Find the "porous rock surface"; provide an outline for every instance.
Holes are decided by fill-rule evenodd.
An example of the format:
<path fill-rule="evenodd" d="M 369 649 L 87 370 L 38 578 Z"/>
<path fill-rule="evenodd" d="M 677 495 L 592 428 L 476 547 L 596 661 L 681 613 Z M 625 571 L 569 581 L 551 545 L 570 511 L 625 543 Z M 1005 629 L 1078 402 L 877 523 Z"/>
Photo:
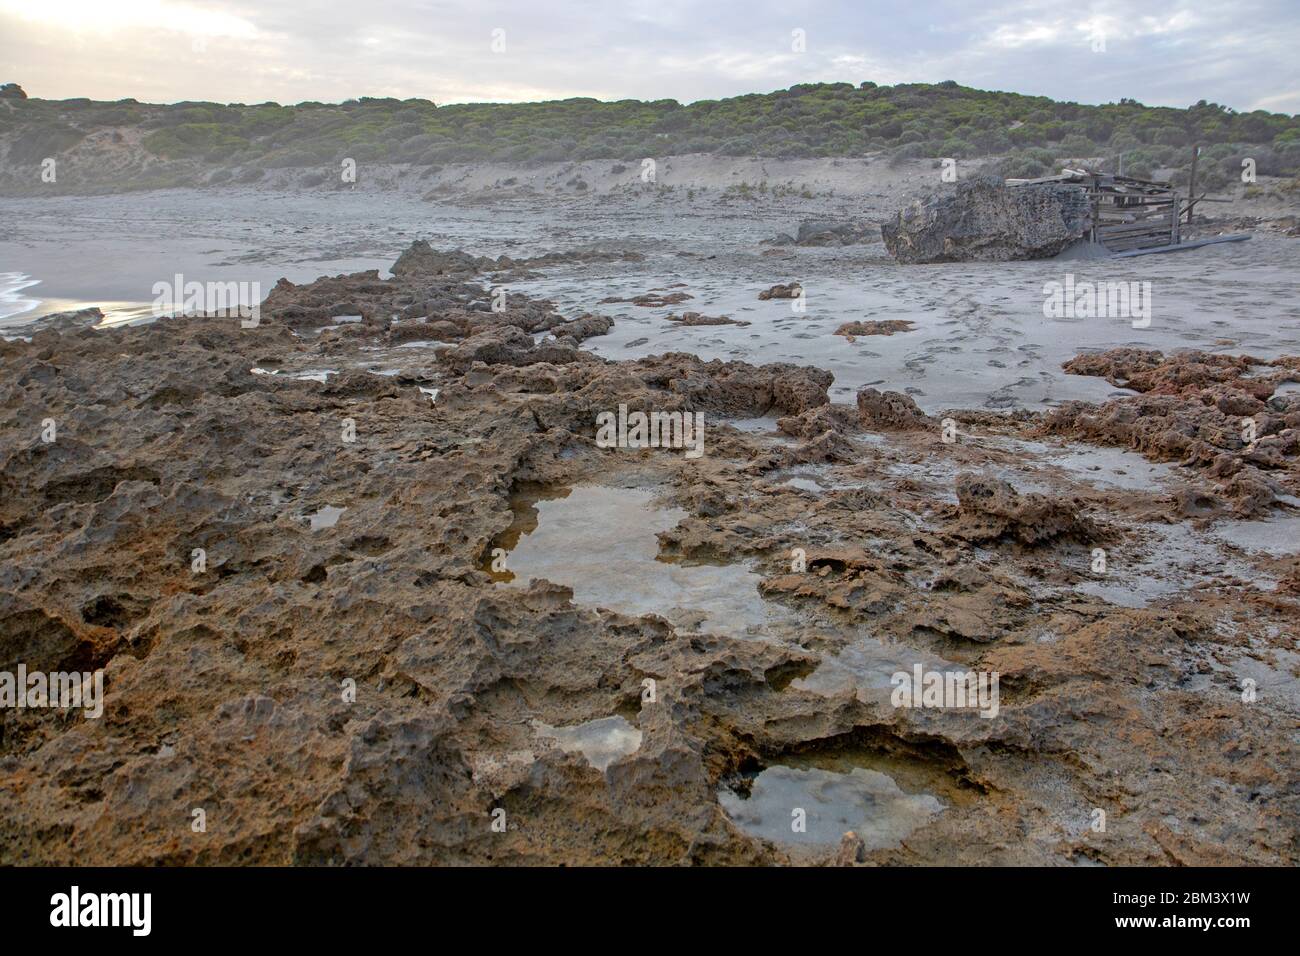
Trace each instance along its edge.
<path fill-rule="evenodd" d="M 1068 401 L 1048 415 L 1043 426 L 1046 431 L 1080 437 L 1096 443 L 1128 446 L 1156 460 L 1171 460 L 1204 470 L 1216 483 L 1211 494 L 1198 497 L 1201 511 L 1231 510 L 1239 516 L 1264 515 L 1279 495 L 1294 495 L 1297 463 L 1300 458 L 1300 395 L 1273 395 L 1280 384 L 1300 380 L 1300 364 L 1293 356 L 1267 360 L 1186 350 L 1167 356 L 1157 351 L 1126 348 L 1080 356 L 1065 364 L 1066 372 L 1101 376 L 1113 384 L 1138 391 L 1138 397 L 1113 400 L 1100 405 Z M 1196 513 L 1190 503 L 1184 513 Z"/>
<path fill-rule="evenodd" d="M 141 327 L 47 329 L 0 347 L 0 670 L 105 669 L 103 718 L 45 710 L 0 710 L 0 864 L 704 864 L 1295 863 L 1294 712 L 1271 683 L 1249 704 L 1239 685 L 1295 641 L 1296 598 L 1210 569 L 1194 594 L 1126 608 L 1089 593 L 1088 551 L 1068 533 L 1083 518 L 1097 523 L 1116 562 L 1146 560 L 1151 531 L 1179 518 L 1167 490 L 1116 491 L 1057 473 L 1053 494 L 1019 493 L 1004 479 L 963 478 L 1023 468 L 1043 423 L 1033 416 L 961 420 L 996 441 L 941 441 L 939 425 L 899 392 L 867 393 L 856 409 L 828 403 L 829 373 L 807 367 L 710 361 L 679 353 L 615 363 L 584 353 L 550 304 L 514 296 L 496 313 L 474 275 L 419 268 L 383 280 L 372 272 L 276 286 L 255 329 L 228 318 L 176 318 Z M 648 489 L 686 515 L 657 538 L 665 561 L 746 563 L 774 617 L 761 640 L 575 602 L 571 588 L 543 579 L 502 584 L 487 570 L 492 551 L 516 520 L 519 488 L 588 483 Z M 752 836 L 725 814 L 716 795 L 761 767 L 791 759 L 883 765 L 944 806 L 902 843 L 868 851 L 856 837 L 811 850 Z M 923 659 L 1002 675 L 1000 715 L 892 707 L 887 681 L 837 679 L 869 647 L 902 670 Z M 670 449 L 598 449 L 594 417 L 619 406 L 705 413 L 709 453 L 695 462 Z M 639 747 L 600 770 L 536 730 L 611 717 L 621 715 L 641 733 Z M 780 433 L 762 436 L 727 421 L 778 415 Z M 1258 573 L 1295 581 L 1295 564 L 1261 562 Z M 802 468 L 823 484 L 820 493 L 787 483 Z M 311 527 L 322 507 L 344 508 L 332 527 Z M 335 326 L 330 314 L 345 304 L 365 320 Z M 1084 431 L 1083 408 L 1051 426 Z M 1094 807 L 1107 809 L 1107 832 L 1091 829 Z M 972 522 L 1002 525 L 972 537 Z"/>
<path fill-rule="evenodd" d="M 882 237 L 889 252 L 902 263 L 924 263 L 1037 259 L 1053 257 L 1082 237 L 1088 228 L 1089 204 L 1083 187 L 1070 184 L 1044 184 L 1009 186 L 996 177 L 982 177 L 962 182 L 908 206 L 882 225 Z"/>

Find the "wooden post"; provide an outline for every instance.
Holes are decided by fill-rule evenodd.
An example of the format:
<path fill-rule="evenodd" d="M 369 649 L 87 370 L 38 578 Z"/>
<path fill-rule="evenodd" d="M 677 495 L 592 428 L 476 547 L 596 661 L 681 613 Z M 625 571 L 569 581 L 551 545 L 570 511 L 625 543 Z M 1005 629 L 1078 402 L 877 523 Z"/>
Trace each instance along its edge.
<path fill-rule="evenodd" d="M 1187 223 L 1191 224 L 1193 216 L 1194 204 L 1194 199 L 1196 192 L 1196 179 L 1199 153 L 1200 149 L 1199 145 L 1194 145 L 1193 152 L 1190 175 L 1189 190 L 1189 201 Z"/>

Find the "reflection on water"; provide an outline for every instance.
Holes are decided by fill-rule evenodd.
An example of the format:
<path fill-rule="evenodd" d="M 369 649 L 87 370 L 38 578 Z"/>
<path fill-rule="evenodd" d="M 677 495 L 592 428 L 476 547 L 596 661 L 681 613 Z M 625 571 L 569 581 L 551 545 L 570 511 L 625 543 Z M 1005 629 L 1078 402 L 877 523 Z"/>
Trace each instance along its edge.
<path fill-rule="evenodd" d="M 41 284 L 40 280 L 19 272 L 0 272 L 0 330 L 11 336 L 29 335 L 28 327 L 38 319 L 53 313 L 74 312 L 85 309 L 99 308 L 104 318 L 93 327 L 100 328 L 146 323 L 154 320 L 152 303 L 127 301 L 86 301 L 62 298 L 41 298 L 28 295 L 25 291 Z"/>
<path fill-rule="evenodd" d="M 657 533 L 674 527 L 686 513 L 680 509 L 655 507 L 650 490 L 581 486 L 570 489 L 524 491 L 511 502 L 516 521 L 498 543 L 507 553 L 504 571 L 492 571 L 490 552 L 485 567 L 497 580 L 523 586 L 536 577 L 573 588 L 575 602 L 635 615 L 658 614 L 682 629 L 742 636 L 758 634 L 766 624 L 790 616 L 786 610 L 763 600 L 756 589 L 761 577 L 743 565 L 696 565 L 660 560 Z"/>
<path fill-rule="evenodd" d="M 552 727 L 540 721 L 534 722 L 534 727 L 540 736 L 554 740 L 561 749 L 567 752 L 580 752 L 591 765 L 602 772 L 613 762 L 638 750 L 642 740 L 642 732 L 620 715 L 597 719 L 569 727 Z"/>
<path fill-rule="evenodd" d="M 7 320 L 36 308 L 39 303 L 38 299 L 30 298 L 22 294 L 23 290 L 38 284 L 39 280 L 33 279 L 22 273 L 14 272 L 0 272 L 0 324 L 7 324 Z"/>
<path fill-rule="evenodd" d="M 751 781 L 748 797 L 727 788 L 720 791 L 717 799 L 732 821 L 748 834 L 780 843 L 826 846 L 837 845 L 845 832 L 851 830 L 861 837 L 868 851 L 895 846 L 945 807 L 936 797 L 928 793 L 909 794 L 902 790 L 891 776 L 874 769 L 855 767 L 845 772 L 777 765 L 766 768 Z"/>
<path fill-rule="evenodd" d="M 347 510 L 346 506 L 340 507 L 329 505 L 324 505 L 314 514 L 308 516 L 311 530 L 315 531 L 334 527 L 343 513 Z"/>

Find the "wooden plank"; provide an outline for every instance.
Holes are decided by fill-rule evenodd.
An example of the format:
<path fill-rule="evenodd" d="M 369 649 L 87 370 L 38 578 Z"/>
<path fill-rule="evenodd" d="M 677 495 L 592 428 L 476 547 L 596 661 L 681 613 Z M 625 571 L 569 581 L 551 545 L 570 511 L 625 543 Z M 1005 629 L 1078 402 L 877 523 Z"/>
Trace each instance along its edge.
<path fill-rule="evenodd" d="M 1166 241 L 1170 231 L 1170 227 L 1167 223 L 1155 228 L 1145 227 L 1141 228 L 1121 227 L 1114 227 L 1098 228 L 1097 233 L 1099 239 L 1104 242 L 1111 240 L 1139 238 L 1149 236 L 1163 237 Z"/>
<path fill-rule="evenodd" d="M 1224 242 L 1235 242 L 1248 240 L 1252 237 L 1248 234 L 1235 234 L 1233 235 L 1209 237 L 1204 239 L 1181 242 L 1177 244 L 1155 248 L 1130 250 L 1116 253 L 1116 257 L 1123 258 L 1142 255 L 1181 251 L 1200 247 L 1206 245 Z"/>
<path fill-rule="evenodd" d="M 1137 222 L 1157 220 L 1163 220 L 1169 217 L 1172 205 L 1153 209 L 1128 211 L 1100 209 L 1098 213 L 1098 219 L 1116 222 Z"/>

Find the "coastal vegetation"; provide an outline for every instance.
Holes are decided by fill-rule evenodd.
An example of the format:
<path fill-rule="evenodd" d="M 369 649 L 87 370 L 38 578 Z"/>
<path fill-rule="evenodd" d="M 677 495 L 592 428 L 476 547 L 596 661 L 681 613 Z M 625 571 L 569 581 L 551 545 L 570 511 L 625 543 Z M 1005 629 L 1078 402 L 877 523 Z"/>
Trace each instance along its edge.
<path fill-rule="evenodd" d="M 1240 112 L 1205 100 L 1184 109 L 1146 106 L 1130 99 L 1098 106 L 1011 93 L 976 90 L 948 81 L 935 84 L 800 84 L 785 90 L 682 104 L 672 100 L 604 102 L 588 98 L 531 103 L 436 104 L 426 99 L 362 98 L 341 103 L 255 104 L 109 102 L 12 98 L 0 99 L 0 136 L 9 142 L 8 162 L 31 162 L 75 147 L 88 136 L 128 137 L 161 161 L 187 160 L 229 169 L 321 166 L 349 156 L 359 162 L 403 163 L 428 166 L 479 161 L 543 162 L 600 159 L 627 162 L 645 157 L 696 153 L 787 158 L 844 157 L 883 154 L 895 162 L 936 157 L 998 157 L 1004 176 L 1048 175 L 1067 163 L 1087 160 L 1112 168 L 1122 155 L 1125 173 L 1148 177 L 1160 170 L 1185 179 L 1193 145 L 1203 146 L 1197 178 L 1208 188 L 1218 188 L 1240 173 L 1242 158 L 1251 157 L 1260 175 L 1295 176 L 1300 170 L 1300 118 L 1262 111 Z"/>

